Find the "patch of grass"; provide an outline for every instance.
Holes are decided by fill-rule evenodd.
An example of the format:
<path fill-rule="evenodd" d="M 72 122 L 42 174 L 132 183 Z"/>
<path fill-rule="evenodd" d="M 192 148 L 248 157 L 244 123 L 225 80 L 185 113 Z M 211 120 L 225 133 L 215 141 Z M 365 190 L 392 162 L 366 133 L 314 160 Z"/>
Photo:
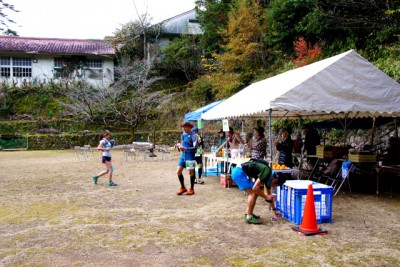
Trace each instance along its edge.
<path fill-rule="evenodd" d="M 241 267 L 244 266 L 249 266 L 249 262 L 251 262 L 251 256 L 241 255 L 234 255 L 236 256 L 232 256 L 225 258 L 227 259 L 223 260 L 231 266 Z M 265 266 L 265 264 L 263 265 L 259 265 L 261 266 Z M 254 264 L 253 262 L 252 264 Z"/>
<path fill-rule="evenodd" d="M 109 214 L 104 212 L 105 213 L 89 214 L 82 214 L 74 217 L 74 219 L 71 223 L 71 226 L 76 226 L 88 224 L 87 225 L 93 224 L 108 225 L 110 225 L 116 223 L 113 214 Z"/>
<path fill-rule="evenodd" d="M 44 203 L 38 202 L 28 203 L 20 202 L 18 203 L 14 203 L 11 205 L 3 205 L 2 210 L 0 210 L 0 222 L 5 223 L 11 223 L 26 224 L 31 223 L 37 221 L 45 221 L 52 224 L 58 224 L 57 220 L 65 214 L 75 214 L 82 210 L 81 207 L 68 204 L 64 203 Z"/>
<path fill-rule="evenodd" d="M 166 246 L 173 247 L 177 245 L 182 246 L 182 245 L 186 246 L 197 245 L 206 240 L 206 236 L 203 236 L 193 232 L 187 231 L 178 231 L 161 228 L 153 226 L 147 226 L 141 230 L 143 237 L 154 242 L 161 243 Z"/>
<path fill-rule="evenodd" d="M 192 263 L 197 266 L 213 266 L 213 260 L 212 262 L 209 258 L 205 257 L 197 257 L 199 258 L 195 258 Z"/>

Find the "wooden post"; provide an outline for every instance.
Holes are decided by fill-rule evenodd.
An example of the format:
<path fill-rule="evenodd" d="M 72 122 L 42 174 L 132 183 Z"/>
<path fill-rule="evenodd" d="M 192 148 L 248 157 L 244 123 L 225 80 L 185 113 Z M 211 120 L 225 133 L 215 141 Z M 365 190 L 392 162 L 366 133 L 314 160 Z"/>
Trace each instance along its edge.
<path fill-rule="evenodd" d="M 370 144 L 371 150 L 373 146 L 374 137 L 375 127 L 376 118 L 374 117 L 373 117 L 372 130 Z"/>

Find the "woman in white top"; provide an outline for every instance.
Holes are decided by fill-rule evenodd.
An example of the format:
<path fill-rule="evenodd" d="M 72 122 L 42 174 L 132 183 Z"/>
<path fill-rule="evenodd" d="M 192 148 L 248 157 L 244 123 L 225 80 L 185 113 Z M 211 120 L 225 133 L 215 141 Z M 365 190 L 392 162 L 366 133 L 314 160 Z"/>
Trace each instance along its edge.
<path fill-rule="evenodd" d="M 230 153 L 232 158 L 237 158 L 239 154 L 239 145 L 244 143 L 240 135 L 239 134 L 234 132 L 233 129 L 234 128 L 229 127 L 228 137 L 226 141 L 217 149 L 217 153 L 226 147 L 226 142 L 228 142 L 229 146 Z"/>
<path fill-rule="evenodd" d="M 110 131 L 106 130 L 105 130 L 103 134 L 101 135 L 102 137 L 97 148 L 97 150 L 103 151 L 102 152 L 102 163 L 106 165 L 106 170 L 105 170 L 94 176 L 93 177 L 94 183 L 97 184 L 97 182 L 98 178 L 108 173 L 109 175 L 109 180 L 108 185 L 111 186 L 117 186 L 117 184 L 112 181 L 113 174 L 114 170 L 114 168 L 111 161 L 111 151 L 113 147 L 114 143 L 114 140 L 110 140 L 111 136 Z"/>

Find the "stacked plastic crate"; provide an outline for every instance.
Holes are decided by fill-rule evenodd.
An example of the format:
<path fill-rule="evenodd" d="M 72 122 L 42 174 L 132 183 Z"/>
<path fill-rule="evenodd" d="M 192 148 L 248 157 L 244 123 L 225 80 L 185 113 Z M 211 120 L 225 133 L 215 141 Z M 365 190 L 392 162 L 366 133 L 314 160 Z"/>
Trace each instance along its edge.
<path fill-rule="evenodd" d="M 328 223 L 332 222 L 332 197 L 333 187 L 311 181 L 303 180 L 289 180 L 280 187 L 277 187 L 276 194 L 277 194 L 276 203 L 277 210 L 281 212 L 283 218 L 296 224 L 301 224 L 302 220 L 307 193 L 308 186 L 311 182 L 313 186 L 314 202 L 315 206 L 317 223 Z"/>

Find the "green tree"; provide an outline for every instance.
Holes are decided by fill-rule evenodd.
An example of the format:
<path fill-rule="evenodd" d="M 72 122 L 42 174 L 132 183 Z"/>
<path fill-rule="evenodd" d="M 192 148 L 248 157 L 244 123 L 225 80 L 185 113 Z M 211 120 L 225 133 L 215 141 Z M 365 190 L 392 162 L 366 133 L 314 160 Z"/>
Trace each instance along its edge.
<path fill-rule="evenodd" d="M 200 42 L 204 49 L 206 53 L 210 53 L 215 52 L 220 53 L 222 49 L 224 42 L 222 35 L 221 36 L 222 31 L 226 29 L 228 20 L 228 14 L 231 6 L 231 2 L 233 2 L 236 0 L 197 0 L 196 2 L 198 18 L 204 33 L 201 37 L 201 41 Z"/>
<path fill-rule="evenodd" d="M 320 18 L 317 7 L 317 0 L 294 0 L 290 1 L 286 0 L 274 0 L 269 4 L 267 16 L 269 23 L 267 30 L 266 40 L 270 46 L 274 47 L 275 50 L 281 51 L 289 55 L 293 55 L 293 42 L 297 40 L 301 37 L 303 37 L 310 42 L 313 43 L 320 41 L 320 36 L 324 29 L 324 25 Z"/>
<path fill-rule="evenodd" d="M 260 5 L 258 0 L 237 0 L 236 6 L 229 12 L 227 29 L 224 33 L 224 37 L 226 41 L 225 52 L 221 57 L 221 65 L 225 71 L 237 71 L 252 72 L 255 70 L 265 67 L 267 64 L 267 56 L 266 45 L 263 37 L 267 24 L 262 6 Z"/>
<path fill-rule="evenodd" d="M 178 70 L 182 72 L 185 76 L 188 81 L 191 81 L 198 77 L 202 70 L 201 65 L 201 50 L 198 46 L 197 40 L 196 36 L 186 35 L 182 35 L 182 36 L 175 38 L 164 48 L 162 52 L 163 56 L 162 63 L 163 67 L 170 73 Z"/>
<path fill-rule="evenodd" d="M 158 37 L 162 29 L 162 24 L 151 25 L 151 18 L 149 18 L 147 14 L 140 16 L 138 20 L 129 22 L 125 24 L 119 29 L 114 32 L 115 37 L 111 40 L 116 50 L 116 55 L 119 63 L 126 64 L 130 64 L 129 60 L 130 61 L 139 60 L 143 59 L 148 60 L 148 58 L 157 53 L 157 49 L 153 49 L 155 45 L 148 45 L 152 43 L 156 43 Z"/>
<path fill-rule="evenodd" d="M 112 41 L 116 50 L 116 55 L 119 61 L 121 61 L 124 59 L 132 59 L 130 60 L 139 59 L 144 59 L 144 51 L 143 49 L 144 45 L 142 37 L 141 39 L 140 23 L 137 21 L 132 21 L 120 26 L 122 27 L 114 32 L 114 37 Z"/>
<path fill-rule="evenodd" d="M 354 36 L 355 42 L 355 46 L 359 49 L 365 48 L 375 50 L 379 49 L 379 45 L 387 43 L 392 43 L 398 41 L 398 36 L 400 33 L 400 1 L 396 0 L 379 0 L 375 1 L 357 0 L 337 0 L 333 1 L 325 0 L 318 0 L 318 5 L 322 19 L 327 27 L 324 33 L 326 39 L 330 43 L 339 38 L 343 40 L 349 36 Z"/>

